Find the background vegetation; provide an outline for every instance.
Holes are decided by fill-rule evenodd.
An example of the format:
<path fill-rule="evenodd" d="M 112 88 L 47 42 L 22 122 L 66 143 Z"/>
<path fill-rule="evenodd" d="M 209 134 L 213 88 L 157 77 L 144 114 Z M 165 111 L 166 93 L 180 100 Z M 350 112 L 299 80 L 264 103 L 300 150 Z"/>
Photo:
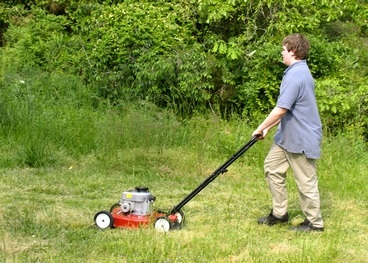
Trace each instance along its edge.
<path fill-rule="evenodd" d="M 0 260 L 6 262 L 192 262 L 205 260 L 212 262 L 365 262 L 368 257 L 364 248 L 367 241 L 366 192 L 368 105 L 368 3 L 364 0 L 331 1 L 217 0 L 127 1 L 61 0 L 5 0 L 0 3 L 0 167 L 1 171 L 0 232 L 2 240 Z M 300 235 L 286 231 L 288 227 L 266 228 L 255 225 L 256 217 L 268 212 L 269 196 L 262 176 L 262 161 L 272 138 L 258 143 L 227 173 L 187 205 L 186 212 L 188 219 L 187 226 L 181 231 L 161 235 L 150 229 L 134 231 L 98 231 L 91 226 L 94 213 L 116 202 L 123 191 L 144 183 L 158 196 L 158 206 L 170 207 L 182 198 L 246 141 L 253 130 L 273 106 L 277 98 L 279 84 L 285 67 L 280 61 L 280 42 L 285 35 L 296 32 L 306 33 L 313 45 L 308 61 L 317 83 L 316 93 L 324 128 L 323 158 L 319 162 L 320 185 L 327 231 L 321 235 Z M 292 225 L 302 220 L 292 179 L 290 179 Z"/>

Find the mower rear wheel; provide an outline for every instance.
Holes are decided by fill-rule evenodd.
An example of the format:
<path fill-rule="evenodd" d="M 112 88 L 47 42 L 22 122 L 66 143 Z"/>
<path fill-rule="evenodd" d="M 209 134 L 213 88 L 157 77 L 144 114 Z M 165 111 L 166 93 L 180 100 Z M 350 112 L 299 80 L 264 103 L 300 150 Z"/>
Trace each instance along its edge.
<path fill-rule="evenodd" d="M 168 232 L 171 228 L 172 224 L 169 220 L 168 218 L 164 217 L 160 217 L 158 218 L 157 218 L 154 225 L 155 229 L 159 232 Z"/>
<path fill-rule="evenodd" d="M 173 229 L 181 229 L 183 227 L 185 220 L 185 216 L 183 212 L 183 211 L 179 210 L 181 211 L 179 211 L 174 214 L 177 218 L 176 222 L 173 223 L 172 228 Z"/>
<path fill-rule="evenodd" d="M 114 209 L 120 207 L 120 203 L 116 203 L 112 205 L 109 211 L 110 211 L 111 214 L 113 211 L 114 210 L 116 210 Z"/>
<path fill-rule="evenodd" d="M 106 211 L 101 211 L 95 214 L 94 221 L 97 227 L 98 227 L 101 229 L 105 229 L 114 227 L 113 226 L 113 218 L 110 212 Z"/>

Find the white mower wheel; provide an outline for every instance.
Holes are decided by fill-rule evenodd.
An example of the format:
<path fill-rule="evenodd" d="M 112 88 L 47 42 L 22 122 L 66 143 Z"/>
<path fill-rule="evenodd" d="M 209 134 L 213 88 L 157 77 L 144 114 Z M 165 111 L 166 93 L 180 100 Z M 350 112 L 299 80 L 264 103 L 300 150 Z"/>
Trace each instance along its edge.
<path fill-rule="evenodd" d="M 176 217 L 176 221 L 174 222 L 173 223 L 171 228 L 174 230 L 178 230 L 182 229 L 184 224 L 185 218 L 185 217 L 184 213 L 180 210 L 174 214 Z"/>
<path fill-rule="evenodd" d="M 120 207 L 120 203 L 116 203 L 112 205 L 110 209 L 110 213 L 114 212 L 112 211 L 114 210 L 119 207 Z"/>
<path fill-rule="evenodd" d="M 157 220 L 156 220 L 154 225 L 155 229 L 159 232 L 167 232 L 169 231 L 171 227 L 171 223 L 170 222 L 167 218 L 163 217 L 159 217 L 161 218 L 157 218 Z"/>
<path fill-rule="evenodd" d="M 113 226 L 113 218 L 110 212 L 106 211 L 101 211 L 97 213 L 94 218 L 95 224 L 101 229 L 105 229 L 114 227 Z"/>
<path fill-rule="evenodd" d="M 177 223 L 181 225 L 183 224 L 184 220 L 185 217 L 183 212 L 181 211 L 177 212 L 176 211 L 175 215 L 177 218 Z"/>

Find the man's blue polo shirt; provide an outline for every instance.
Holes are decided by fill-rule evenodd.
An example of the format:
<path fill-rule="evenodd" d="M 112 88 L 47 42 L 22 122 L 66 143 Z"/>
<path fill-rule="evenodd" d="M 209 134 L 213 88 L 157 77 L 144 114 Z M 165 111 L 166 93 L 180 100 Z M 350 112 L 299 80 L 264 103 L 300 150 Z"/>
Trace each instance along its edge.
<path fill-rule="evenodd" d="M 315 83 L 307 64 L 305 60 L 301 60 L 294 63 L 285 70 L 282 82 L 281 81 L 280 92 L 277 102 L 277 107 L 288 109 L 285 115 L 281 118 L 281 122 L 278 127 L 274 139 L 275 143 L 289 152 L 294 153 L 304 153 L 307 158 L 316 159 L 320 158 L 320 146 L 322 138 L 322 126 L 319 115 L 314 91 Z"/>

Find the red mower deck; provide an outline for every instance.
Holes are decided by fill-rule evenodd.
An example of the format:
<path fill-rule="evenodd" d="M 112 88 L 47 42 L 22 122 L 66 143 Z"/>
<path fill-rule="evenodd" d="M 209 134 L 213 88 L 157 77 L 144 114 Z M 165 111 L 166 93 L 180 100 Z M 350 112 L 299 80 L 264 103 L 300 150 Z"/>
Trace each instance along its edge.
<path fill-rule="evenodd" d="M 113 227 L 128 228 L 138 228 L 148 226 L 156 221 L 157 218 L 166 216 L 166 214 L 162 213 L 156 213 L 156 212 L 152 215 L 142 215 L 126 214 L 122 213 L 120 208 L 115 208 L 111 213 L 114 220 Z"/>

